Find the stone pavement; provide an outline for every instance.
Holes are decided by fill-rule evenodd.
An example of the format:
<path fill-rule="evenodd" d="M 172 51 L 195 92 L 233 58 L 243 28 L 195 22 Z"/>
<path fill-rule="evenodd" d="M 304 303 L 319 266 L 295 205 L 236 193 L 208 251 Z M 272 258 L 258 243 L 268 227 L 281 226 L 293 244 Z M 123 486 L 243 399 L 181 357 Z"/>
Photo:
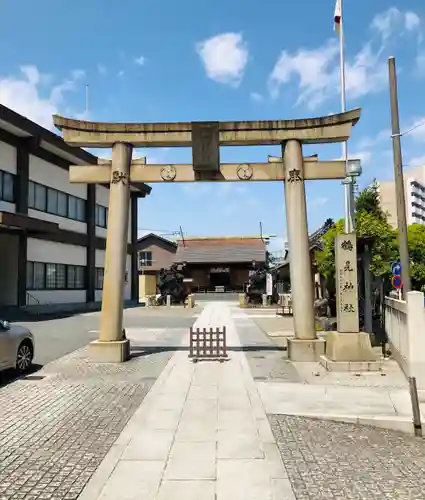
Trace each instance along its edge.
<path fill-rule="evenodd" d="M 351 423 L 357 423 L 413 433 L 411 402 L 406 378 L 395 360 L 383 360 L 380 372 L 357 373 L 353 372 L 328 372 L 318 363 L 292 363 L 287 358 L 287 352 L 279 349 L 286 341 L 281 343 L 275 335 L 279 328 L 278 321 L 270 314 L 269 318 L 262 319 L 261 328 L 256 317 L 235 308 L 233 316 L 237 327 L 246 332 L 250 343 L 258 345 L 258 350 L 246 353 L 266 412 L 272 414 L 281 414 L 330 419 Z M 288 318 L 283 318 L 281 332 L 285 338 L 285 329 L 288 325 Z M 422 414 L 425 418 L 425 403 L 421 403 Z"/>
<path fill-rule="evenodd" d="M 0 500 L 76 500 L 86 484 L 104 458 L 172 355 L 169 346 L 180 342 L 187 329 L 139 329 L 131 331 L 129 335 L 137 346 L 134 356 L 128 363 L 119 365 L 94 364 L 87 362 L 87 349 L 83 348 L 48 365 L 31 376 L 16 381 L 0 388 Z M 156 345 L 160 352 L 150 354 L 144 346 L 150 347 Z"/>
<path fill-rule="evenodd" d="M 270 421 L 297 500 L 423 500 L 425 496 L 425 445 L 423 440 L 392 431 L 378 429 L 371 427 L 285 415 L 270 415 Z"/>
<path fill-rule="evenodd" d="M 230 351 L 231 360 L 224 363 L 204 362 L 190 363 L 187 351 L 177 351 L 93 478 L 79 500 L 134 500 L 138 499 L 175 500 L 291 500 L 295 498 L 266 415 L 258 395 L 233 322 L 229 305 L 223 303 L 208 303 L 195 324 L 196 327 L 226 326 L 229 344 L 240 349 Z M 188 336 L 183 343 L 188 344 Z"/>
<path fill-rule="evenodd" d="M 134 356 L 128 363 L 117 365 L 98 365 L 86 362 L 87 350 L 83 349 L 48 365 L 38 373 L 43 380 L 24 379 L 0 389 L 0 500 L 137 500 L 197 499 L 202 500 L 332 500 L 425 499 L 425 441 L 398 432 L 353 424 L 286 414 L 288 408 L 275 409 L 280 396 L 267 400 L 263 393 L 264 386 L 276 387 L 289 404 L 309 401 L 310 391 L 316 387 L 301 377 L 301 383 L 294 384 L 291 365 L 253 322 L 229 303 L 207 304 L 197 322 L 198 327 L 227 325 L 230 361 L 223 363 L 207 362 L 191 363 L 187 358 L 188 329 L 128 328 Z M 362 403 L 362 393 L 354 404 L 373 404 L 373 397 Z M 341 387 L 340 399 L 348 406 Z"/>
<path fill-rule="evenodd" d="M 250 354 L 268 347 L 267 340 L 245 317 L 232 318 L 233 306 L 225 303 L 209 303 L 194 326 L 202 327 L 227 325 L 231 360 L 225 363 L 203 362 L 192 364 L 187 357 L 187 351 L 177 351 L 78 500 L 146 499 L 165 500 L 228 500 L 325 500 L 424 499 L 425 445 L 423 440 L 392 431 L 332 421 L 266 413 L 257 389 L 264 383 L 254 381 L 241 345 Z M 283 378 L 284 382 L 269 384 L 284 389 L 292 385 Z M 289 390 L 290 399 L 297 399 L 297 392 Z M 304 384 L 297 384 L 300 391 Z"/>

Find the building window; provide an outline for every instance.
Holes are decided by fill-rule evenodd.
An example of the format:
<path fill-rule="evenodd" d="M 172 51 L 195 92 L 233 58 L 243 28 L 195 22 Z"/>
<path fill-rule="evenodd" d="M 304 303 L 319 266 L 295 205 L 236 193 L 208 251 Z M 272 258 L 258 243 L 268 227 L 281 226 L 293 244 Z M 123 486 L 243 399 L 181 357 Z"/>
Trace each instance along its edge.
<path fill-rule="evenodd" d="M 58 193 L 59 192 L 54 189 L 48 188 L 47 193 L 47 212 L 57 215 L 58 213 Z"/>
<path fill-rule="evenodd" d="M 29 207 L 37 210 L 83 222 L 86 222 L 86 200 L 82 199 L 43 185 L 31 181 L 29 182 L 28 201 L 28 205 Z"/>
<path fill-rule="evenodd" d="M 86 268 L 83 266 L 75 266 L 76 268 L 76 288 L 79 289 L 85 289 L 85 274 Z"/>
<path fill-rule="evenodd" d="M 56 264 L 46 264 L 46 288 L 49 289 L 56 289 Z"/>
<path fill-rule="evenodd" d="M 15 176 L 8 172 L 0 171 L 0 200 L 11 202 L 15 202 Z"/>
<path fill-rule="evenodd" d="M 67 289 L 85 289 L 85 266 L 79 266 L 67 265 Z"/>
<path fill-rule="evenodd" d="M 99 227 L 106 228 L 107 226 L 107 208 L 103 206 L 99 205 L 96 204 L 95 211 L 95 225 Z"/>
<path fill-rule="evenodd" d="M 40 211 L 46 212 L 47 206 L 47 202 L 46 197 L 47 191 L 45 186 L 39 184 L 35 184 L 35 199 L 34 208 Z"/>
<path fill-rule="evenodd" d="M 85 200 L 78 198 L 77 199 L 77 215 L 76 219 L 79 221 L 84 222 L 86 219 L 86 213 L 85 207 L 86 209 L 86 204 Z"/>
<path fill-rule="evenodd" d="M 139 253 L 139 261 L 140 267 L 147 267 L 152 266 L 152 252 L 150 251 L 144 251 Z"/>
<path fill-rule="evenodd" d="M 67 217 L 67 204 L 68 206 L 67 196 L 65 193 L 58 191 L 58 209 L 57 213 L 58 215 L 63 217 Z"/>
<path fill-rule="evenodd" d="M 68 196 L 68 217 L 72 219 L 77 219 L 77 200 L 76 198 L 72 196 Z"/>
<path fill-rule="evenodd" d="M 36 262 L 34 264 L 34 269 L 33 273 L 34 277 L 33 285 L 33 289 L 37 290 L 44 289 L 45 287 L 45 264 Z"/>
<path fill-rule="evenodd" d="M 85 289 L 85 266 L 80 266 L 51 263 L 27 262 L 26 286 L 28 290 L 50 290 Z"/>
<path fill-rule="evenodd" d="M 95 268 L 95 289 L 98 290 L 102 290 L 103 288 L 104 272 L 104 268 Z"/>
<path fill-rule="evenodd" d="M 66 265 L 62 264 L 56 264 L 56 285 L 57 289 L 66 289 Z"/>

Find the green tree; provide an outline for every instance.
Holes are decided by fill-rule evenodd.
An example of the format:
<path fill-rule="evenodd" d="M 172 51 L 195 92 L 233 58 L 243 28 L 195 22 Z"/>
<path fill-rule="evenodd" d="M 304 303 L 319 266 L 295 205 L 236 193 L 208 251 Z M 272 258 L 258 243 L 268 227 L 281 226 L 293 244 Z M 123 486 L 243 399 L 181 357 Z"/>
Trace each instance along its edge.
<path fill-rule="evenodd" d="M 387 218 L 385 213 L 382 210 L 379 199 L 379 193 L 378 188 L 379 186 L 375 178 L 372 185 L 362 190 L 355 200 L 355 209 L 357 213 L 362 212 L 366 212 L 373 215 L 382 220 Z"/>
<path fill-rule="evenodd" d="M 398 233 L 388 222 L 386 213 L 381 209 L 379 199 L 378 185 L 375 180 L 372 185 L 362 190 L 355 200 L 355 213 L 356 231 L 358 239 L 368 238 L 371 243 L 372 257 L 370 271 L 375 277 L 381 277 L 386 285 L 390 285 L 391 275 L 391 263 L 399 260 Z M 425 225 L 413 224 L 408 227 L 408 235 L 410 270 L 413 290 L 421 290 L 425 292 Z M 317 254 L 318 271 L 324 275 L 327 281 L 329 291 L 335 291 L 335 257 L 334 244 L 336 235 L 344 232 L 344 219 L 340 219 L 337 223 L 333 224 L 323 237 L 323 250 Z"/>
<path fill-rule="evenodd" d="M 355 200 L 356 204 L 355 216 L 356 230 L 358 238 L 368 238 L 371 243 L 372 260 L 371 263 L 371 271 L 375 276 L 379 276 L 386 280 L 390 279 L 391 273 L 391 262 L 397 259 L 396 233 L 387 220 L 387 215 L 382 211 L 379 200 L 378 185 L 375 181 L 373 184 L 362 191 Z M 328 285 L 329 291 L 335 290 L 335 252 L 334 247 L 336 235 L 344 232 L 344 219 L 340 219 L 323 237 L 324 246 L 323 251 L 317 254 L 317 259 L 318 269 L 326 278 Z"/>

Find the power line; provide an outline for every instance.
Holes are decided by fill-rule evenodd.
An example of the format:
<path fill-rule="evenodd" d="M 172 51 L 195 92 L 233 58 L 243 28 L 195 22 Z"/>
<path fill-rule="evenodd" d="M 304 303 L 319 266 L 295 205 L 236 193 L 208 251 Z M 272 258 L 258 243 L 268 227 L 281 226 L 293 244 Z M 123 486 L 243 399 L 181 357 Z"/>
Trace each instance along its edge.
<path fill-rule="evenodd" d="M 418 128 L 423 127 L 421 126 L 425 125 L 425 120 L 423 120 L 423 121 L 417 124 L 409 129 L 405 132 L 401 133 L 400 136 L 404 136 L 417 129 Z"/>

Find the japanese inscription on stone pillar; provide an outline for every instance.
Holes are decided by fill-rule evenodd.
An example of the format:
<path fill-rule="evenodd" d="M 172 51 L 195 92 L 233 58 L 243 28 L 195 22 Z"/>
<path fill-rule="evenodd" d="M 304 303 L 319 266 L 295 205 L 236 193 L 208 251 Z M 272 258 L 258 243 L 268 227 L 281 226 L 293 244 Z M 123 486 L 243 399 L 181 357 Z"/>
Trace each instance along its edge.
<path fill-rule="evenodd" d="M 336 280 L 337 320 L 337 326 L 338 332 L 345 333 L 354 333 L 359 331 L 358 300 L 357 273 L 357 258 L 356 237 L 355 233 L 347 234 L 337 235 L 335 242 Z"/>

